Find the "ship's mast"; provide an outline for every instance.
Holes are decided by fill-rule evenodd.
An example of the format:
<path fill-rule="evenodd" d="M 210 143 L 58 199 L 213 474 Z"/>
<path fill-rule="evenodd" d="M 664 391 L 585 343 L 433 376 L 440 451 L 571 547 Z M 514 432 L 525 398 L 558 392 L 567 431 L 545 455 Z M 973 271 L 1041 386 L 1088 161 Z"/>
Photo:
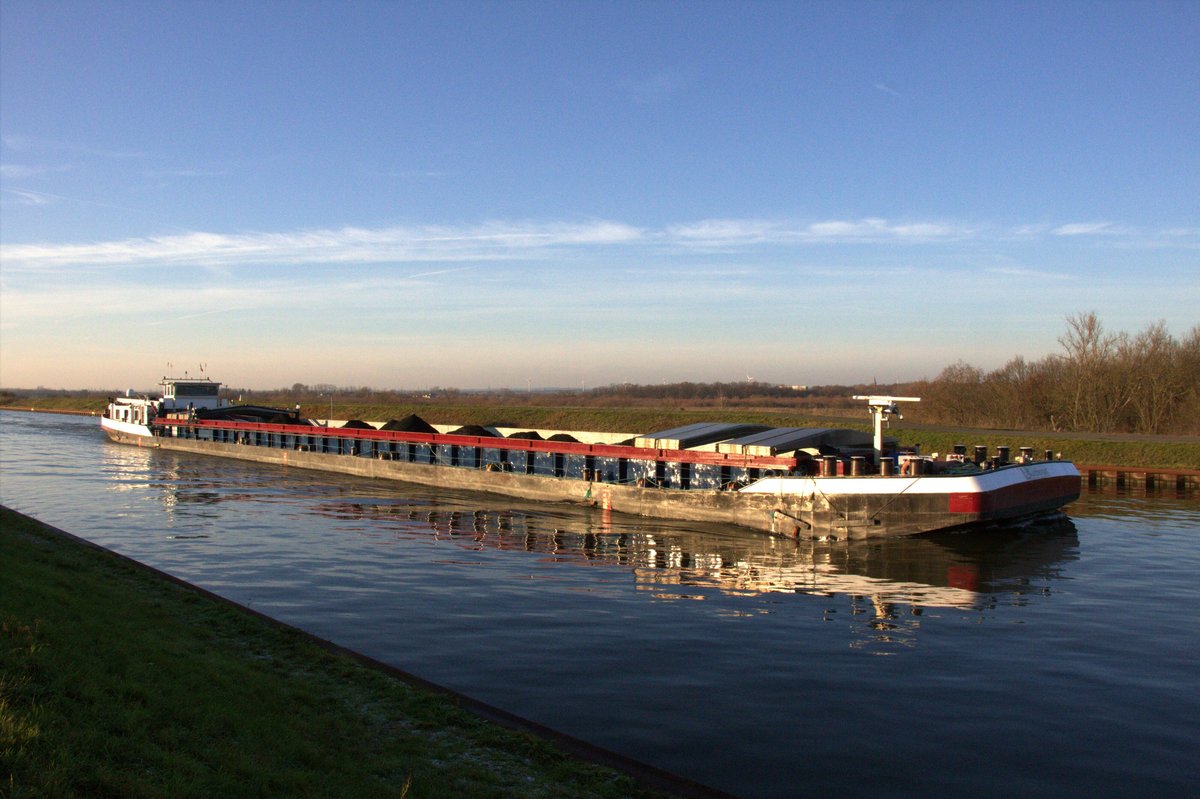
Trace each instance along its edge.
<path fill-rule="evenodd" d="M 882 458 L 883 446 L 883 424 L 894 415 L 898 420 L 903 418 L 896 403 L 901 402 L 920 402 L 920 397 L 908 397 L 865 395 L 855 395 L 854 399 L 867 401 L 873 421 L 874 435 L 874 463 L 878 467 Z"/>

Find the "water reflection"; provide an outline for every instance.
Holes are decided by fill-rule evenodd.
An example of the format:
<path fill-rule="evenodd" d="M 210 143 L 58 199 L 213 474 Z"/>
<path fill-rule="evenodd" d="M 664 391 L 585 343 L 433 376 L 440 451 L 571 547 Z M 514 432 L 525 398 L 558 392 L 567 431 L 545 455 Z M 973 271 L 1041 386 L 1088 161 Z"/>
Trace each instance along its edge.
<path fill-rule="evenodd" d="M 151 450 L 132 447 L 119 447 L 114 445 L 105 447 L 101 451 L 101 470 L 106 479 L 106 489 L 115 492 L 122 492 L 143 490 L 151 486 L 153 473 L 150 467 Z"/>
<path fill-rule="evenodd" d="M 344 522 L 365 523 L 398 537 L 448 540 L 467 550 L 518 551 L 546 556 L 539 561 L 567 566 L 606 566 L 628 570 L 637 587 L 657 599 L 702 599 L 712 590 L 728 596 L 751 596 L 772 593 L 799 593 L 821 596 L 848 595 L 856 608 L 865 601 L 878 619 L 896 618 L 900 604 L 918 616 L 922 607 L 982 608 L 999 601 L 1021 603 L 1029 594 L 1048 594 L 1049 588 L 1033 586 L 1058 575 L 1062 565 L 1078 557 L 1078 540 L 1074 525 L 1066 518 L 1017 529 L 1000 529 L 874 541 L 794 541 L 740 531 L 728 534 L 613 519 L 601 513 L 546 515 L 517 509 L 473 510 L 434 507 L 424 500 L 343 500 L 319 504 L 311 512 Z"/>
<path fill-rule="evenodd" d="M 1080 500 L 1070 506 L 1071 515 L 1077 518 L 1106 518 L 1129 523 L 1142 523 L 1196 529 L 1200 524 L 1200 504 L 1195 490 L 1180 492 L 1172 490 L 1164 490 L 1151 493 L 1137 487 L 1119 489 L 1108 487 L 1094 489 L 1085 487 Z"/>
<path fill-rule="evenodd" d="M 1081 481 L 1081 488 L 1084 495 L 1105 496 L 1124 498 L 1145 498 L 1157 500 L 1181 500 L 1194 502 L 1200 494 L 1200 489 L 1194 477 L 1181 476 L 1177 479 L 1169 475 L 1159 475 L 1157 479 L 1146 481 L 1143 476 L 1135 472 L 1128 481 L 1120 481 L 1107 477 L 1095 482 L 1089 481 L 1085 476 Z"/>

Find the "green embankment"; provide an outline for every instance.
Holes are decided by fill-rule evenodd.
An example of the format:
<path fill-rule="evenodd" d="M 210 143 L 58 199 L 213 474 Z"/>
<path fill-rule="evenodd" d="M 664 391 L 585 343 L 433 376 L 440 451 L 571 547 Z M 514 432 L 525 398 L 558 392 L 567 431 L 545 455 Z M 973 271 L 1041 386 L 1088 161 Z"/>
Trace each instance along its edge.
<path fill-rule="evenodd" d="M 112 555 L 75 542 L 5 508 L 0 512 L 0 795 L 15 797 L 234 797 L 251 796 L 362 797 L 657 797 L 616 772 L 581 762 L 536 737 L 488 723 L 456 707 L 451 698 L 424 691 L 322 647 L 293 630 L 277 627 Z"/>
<path fill-rule="evenodd" d="M 430 402 L 407 405 L 336 404 L 332 410 L 334 418 L 385 421 L 414 413 L 434 424 L 475 424 L 563 430 L 587 430 L 634 433 L 659 430 L 701 421 L 728 421 L 781 426 L 847 426 L 869 431 L 869 423 L 863 416 L 831 422 L 829 418 L 816 418 L 786 411 L 723 410 L 719 409 L 689 410 L 676 407 L 640 408 L 504 406 L 492 404 L 461 402 Z M 1200 437 L 1196 441 L 1110 440 L 1056 435 L 1049 432 L 1027 433 L 995 430 L 947 431 L 906 428 L 899 422 L 886 432 L 905 445 L 920 444 L 923 452 L 947 452 L 956 443 L 1012 447 L 1014 455 L 1019 446 L 1032 446 L 1038 458 L 1048 448 L 1077 463 L 1114 465 L 1138 468 L 1171 468 L 1200 469 Z M 103 411 L 105 402 L 53 397 L 21 400 L 2 406 L 16 410 L 77 411 L 97 414 Z M 328 405 L 305 405 L 301 414 L 316 419 L 331 415 Z"/>
<path fill-rule="evenodd" d="M 0 405 L 0 409 L 91 414 L 99 415 L 104 411 L 108 403 L 107 399 L 103 397 L 18 397 L 7 397 Z"/>

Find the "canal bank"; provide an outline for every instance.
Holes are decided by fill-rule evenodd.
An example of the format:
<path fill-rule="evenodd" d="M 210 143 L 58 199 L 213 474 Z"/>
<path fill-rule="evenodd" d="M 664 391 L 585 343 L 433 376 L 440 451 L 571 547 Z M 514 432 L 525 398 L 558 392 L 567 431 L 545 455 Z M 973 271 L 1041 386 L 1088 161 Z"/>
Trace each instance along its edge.
<path fill-rule="evenodd" d="M 0 706 L 0 758 L 7 795 L 249 796 L 266 795 L 439 797 L 447 795 L 589 797 L 728 796 L 709 788 L 561 734 L 320 639 L 7 508 L 0 508 L 0 550 L 7 574 L 0 584 L 0 662 L 4 702 Z"/>

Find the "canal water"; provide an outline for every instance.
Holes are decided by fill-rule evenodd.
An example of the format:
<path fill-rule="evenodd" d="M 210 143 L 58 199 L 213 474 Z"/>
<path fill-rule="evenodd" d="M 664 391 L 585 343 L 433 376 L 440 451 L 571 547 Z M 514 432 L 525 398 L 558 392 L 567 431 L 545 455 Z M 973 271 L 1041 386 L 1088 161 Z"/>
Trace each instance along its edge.
<path fill-rule="evenodd" d="M 0 412 L 0 502 L 321 636 L 563 732 L 744 797 L 1117 796 L 1196 796 L 1200 747 L 1200 504 L 1195 495 L 1088 494 L 1070 508 L 1070 520 L 1006 530 L 868 543 L 796 543 L 745 531 L 636 519 L 562 505 L 542 505 L 107 443 L 93 418 Z"/>

